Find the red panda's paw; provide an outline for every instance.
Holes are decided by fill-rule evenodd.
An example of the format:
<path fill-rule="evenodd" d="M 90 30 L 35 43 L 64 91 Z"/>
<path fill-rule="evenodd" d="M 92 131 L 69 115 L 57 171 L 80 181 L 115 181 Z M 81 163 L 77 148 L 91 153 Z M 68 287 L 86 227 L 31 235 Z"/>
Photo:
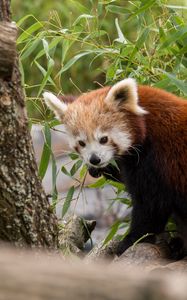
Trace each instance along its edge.
<path fill-rule="evenodd" d="M 102 169 L 95 168 L 93 167 L 89 167 L 88 171 L 91 176 L 95 178 L 97 178 L 101 176 L 102 176 L 103 172 L 102 173 Z"/>

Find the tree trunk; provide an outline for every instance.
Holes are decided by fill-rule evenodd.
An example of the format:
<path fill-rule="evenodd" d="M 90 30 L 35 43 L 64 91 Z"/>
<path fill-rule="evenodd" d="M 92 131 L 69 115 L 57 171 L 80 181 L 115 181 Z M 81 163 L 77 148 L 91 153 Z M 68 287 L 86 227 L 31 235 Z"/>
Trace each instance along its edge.
<path fill-rule="evenodd" d="M 19 246 L 26 246 L 26 245 L 42 247 L 56 248 L 58 239 L 58 231 L 56 218 L 51 210 L 46 196 L 42 187 L 41 181 L 38 177 L 38 172 L 35 160 L 31 138 L 28 127 L 28 122 L 25 109 L 24 94 L 22 88 L 15 47 L 16 39 L 16 29 L 14 24 L 10 22 L 10 0 L 0 0 L 0 240 L 9 241 Z"/>

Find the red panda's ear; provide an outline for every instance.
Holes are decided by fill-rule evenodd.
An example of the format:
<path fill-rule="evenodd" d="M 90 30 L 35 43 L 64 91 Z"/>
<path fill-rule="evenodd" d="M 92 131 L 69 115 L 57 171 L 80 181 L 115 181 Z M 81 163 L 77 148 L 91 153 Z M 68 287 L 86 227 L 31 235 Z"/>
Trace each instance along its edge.
<path fill-rule="evenodd" d="M 49 92 L 44 92 L 43 95 L 45 102 L 50 109 L 54 112 L 58 119 L 62 120 L 63 117 L 67 109 L 67 104 L 66 104 L 58 99 L 55 95 Z"/>
<path fill-rule="evenodd" d="M 133 112 L 138 115 L 142 115 L 146 113 L 146 112 L 138 103 L 138 96 L 137 85 L 135 80 L 131 78 L 127 78 L 117 83 L 113 86 L 112 86 L 107 95 L 105 99 L 106 102 L 109 102 L 118 101 L 123 104 L 126 109 Z"/>
<path fill-rule="evenodd" d="M 74 102 L 78 96 L 70 95 L 59 95 L 58 98 L 66 104 Z"/>

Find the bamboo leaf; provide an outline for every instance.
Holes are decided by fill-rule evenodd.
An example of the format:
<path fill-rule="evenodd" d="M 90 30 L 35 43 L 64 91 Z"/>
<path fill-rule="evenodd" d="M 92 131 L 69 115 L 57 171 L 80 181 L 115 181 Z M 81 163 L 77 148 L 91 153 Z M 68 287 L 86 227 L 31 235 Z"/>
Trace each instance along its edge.
<path fill-rule="evenodd" d="M 75 160 L 79 158 L 79 155 L 76 153 L 70 153 L 69 156 L 72 160 Z"/>
<path fill-rule="evenodd" d="M 49 50 L 49 45 L 46 39 L 44 37 L 42 40 L 44 51 L 48 60 L 50 59 Z"/>
<path fill-rule="evenodd" d="M 124 14 L 122 15 L 126 14 L 130 14 L 131 13 L 130 10 L 124 7 L 115 5 L 108 5 L 106 8 L 107 11 L 118 14 Z"/>
<path fill-rule="evenodd" d="M 139 9 L 138 9 L 133 13 L 133 17 L 138 15 L 149 9 L 149 8 L 155 4 L 155 0 L 150 0 L 148 1 L 146 0 L 144 5 L 141 5 Z"/>
<path fill-rule="evenodd" d="M 34 61 L 34 62 L 43 75 L 45 77 L 47 73 L 47 71 L 36 61 Z M 51 77 L 49 75 L 48 81 L 54 86 L 55 86 L 55 84 Z"/>
<path fill-rule="evenodd" d="M 167 77 L 168 78 L 169 78 L 174 85 L 186 95 L 187 95 L 187 83 L 177 78 L 176 77 L 176 76 L 165 71 L 161 70 Z"/>
<path fill-rule="evenodd" d="M 64 65 L 66 66 L 62 67 L 62 68 L 58 74 L 57 76 L 58 76 L 65 72 L 66 71 L 75 63 L 81 58 L 84 56 L 85 56 L 91 53 L 90 51 L 85 51 L 87 52 L 84 52 L 74 56 L 74 57 L 67 62 L 68 63 Z"/>
<path fill-rule="evenodd" d="M 52 152 L 51 150 L 51 154 L 52 170 L 52 199 L 53 203 L 56 203 L 57 197 L 58 199 L 58 194 L 56 186 L 57 174 L 57 167 L 55 158 L 53 153 Z"/>
<path fill-rule="evenodd" d="M 72 167 L 70 171 L 71 176 L 74 176 L 77 171 L 78 171 L 82 164 L 82 160 L 78 160 Z"/>
<path fill-rule="evenodd" d="M 103 187 L 106 183 L 107 180 L 103 177 L 99 179 L 94 183 L 87 186 L 90 188 L 99 188 Z"/>
<path fill-rule="evenodd" d="M 38 46 L 41 41 L 40 39 L 37 39 L 33 41 L 30 45 L 30 46 L 27 47 L 25 51 L 21 54 L 21 60 L 23 60 L 27 58 L 27 57 L 31 55 L 31 54 Z"/>
<path fill-rule="evenodd" d="M 71 177 L 71 175 L 66 169 L 63 165 L 61 168 L 61 171 L 66 175 Z"/>
<path fill-rule="evenodd" d="M 45 140 L 43 148 L 42 155 L 40 160 L 39 171 L 39 176 L 43 179 L 47 170 L 51 154 L 51 134 L 50 129 L 47 123 L 45 123 L 44 130 L 44 134 Z"/>
<path fill-rule="evenodd" d="M 49 60 L 48 67 L 47 71 L 44 77 L 40 86 L 40 87 L 37 97 L 39 97 L 45 86 L 47 82 L 48 81 L 49 81 L 50 76 L 52 72 L 54 65 L 54 61 L 51 57 Z"/>
<path fill-rule="evenodd" d="M 83 165 L 82 169 L 81 167 L 80 175 L 80 179 L 84 178 L 84 177 L 86 174 L 88 170 L 88 169 L 86 165 Z"/>
<path fill-rule="evenodd" d="M 25 31 L 21 34 L 17 40 L 17 42 L 18 44 L 22 42 L 29 37 L 39 29 L 43 27 L 42 23 L 40 22 L 36 22 L 38 23 L 35 23 L 32 25 Z"/>
<path fill-rule="evenodd" d="M 62 212 L 62 218 L 64 217 L 68 210 L 70 206 L 74 193 L 75 189 L 73 185 L 68 191 L 66 198 L 63 205 Z"/>
<path fill-rule="evenodd" d="M 49 51 L 56 47 L 58 44 L 58 43 L 62 41 L 62 36 L 57 36 L 59 37 L 55 37 L 52 41 L 53 42 L 49 43 L 48 47 Z M 45 52 L 43 48 L 41 51 L 39 51 L 35 58 L 35 60 L 37 60 L 45 54 Z"/>
<path fill-rule="evenodd" d="M 88 14 L 83 14 L 81 15 L 74 21 L 73 26 L 77 25 L 79 22 L 80 21 L 83 19 L 91 19 L 96 17 Z"/>
<path fill-rule="evenodd" d="M 118 192 L 119 193 L 123 191 L 125 191 L 125 185 L 123 183 L 111 180 L 107 180 L 107 183 L 117 188 Z"/>
<path fill-rule="evenodd" d="M 178 40 L 182 38 L 183 38 L 183 36 L 187 34 L 187 26 L 183 26 L 183 27 L 179 29 L 179 27 L 177 31 L 172 34 L 171 34 L 168 36 L 166 41 L 162 44 L 158 50 L 159 51 L 165 48 L 166 48 Z"/>
<path fill-rule="evenodd" d="M 129 61 L 129 65 L 133 60 L 133 59 L 138 51 L 139 51 L 145 42 L 148 36 L 149 32 L 149 28 L 145 28 L 140 36 L 136 42 L 135 46 L 130 56 Z"/>
<path fill-rule="evenodd" d="M 118 230 L 120 223 L 120 222 L 118 219 L 112 226 L 103 243 L 103 246 L 107 244 L 111 239 L 112 241 L 112 239 Z"/>

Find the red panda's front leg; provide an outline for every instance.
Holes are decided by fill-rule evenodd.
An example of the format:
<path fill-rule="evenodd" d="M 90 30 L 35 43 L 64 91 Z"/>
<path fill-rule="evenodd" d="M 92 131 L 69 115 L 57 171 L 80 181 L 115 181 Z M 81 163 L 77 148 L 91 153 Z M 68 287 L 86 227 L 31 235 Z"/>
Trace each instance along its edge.
<path fill-rule="evenodd" d="M 116 254 L 119 256 L 127 249 L 131 246 L 137 241 L 139 240 L 142 242 L 148 242 L 153 243 L 155 240 L 155 235 L 159 234 L 164 231 L 165 226 L 168 220 L 169 216 L 171 212 L 169 207 L 163 207 L 162 211 L 159 210 L 159 202 L 151 203 L 151 201 L 145 201 L 145 203 L 139 202 L 134 204 L 132 212 L 132 218 L 131 223 L 130 230 L 128 234 L 119 244 Z"/>

